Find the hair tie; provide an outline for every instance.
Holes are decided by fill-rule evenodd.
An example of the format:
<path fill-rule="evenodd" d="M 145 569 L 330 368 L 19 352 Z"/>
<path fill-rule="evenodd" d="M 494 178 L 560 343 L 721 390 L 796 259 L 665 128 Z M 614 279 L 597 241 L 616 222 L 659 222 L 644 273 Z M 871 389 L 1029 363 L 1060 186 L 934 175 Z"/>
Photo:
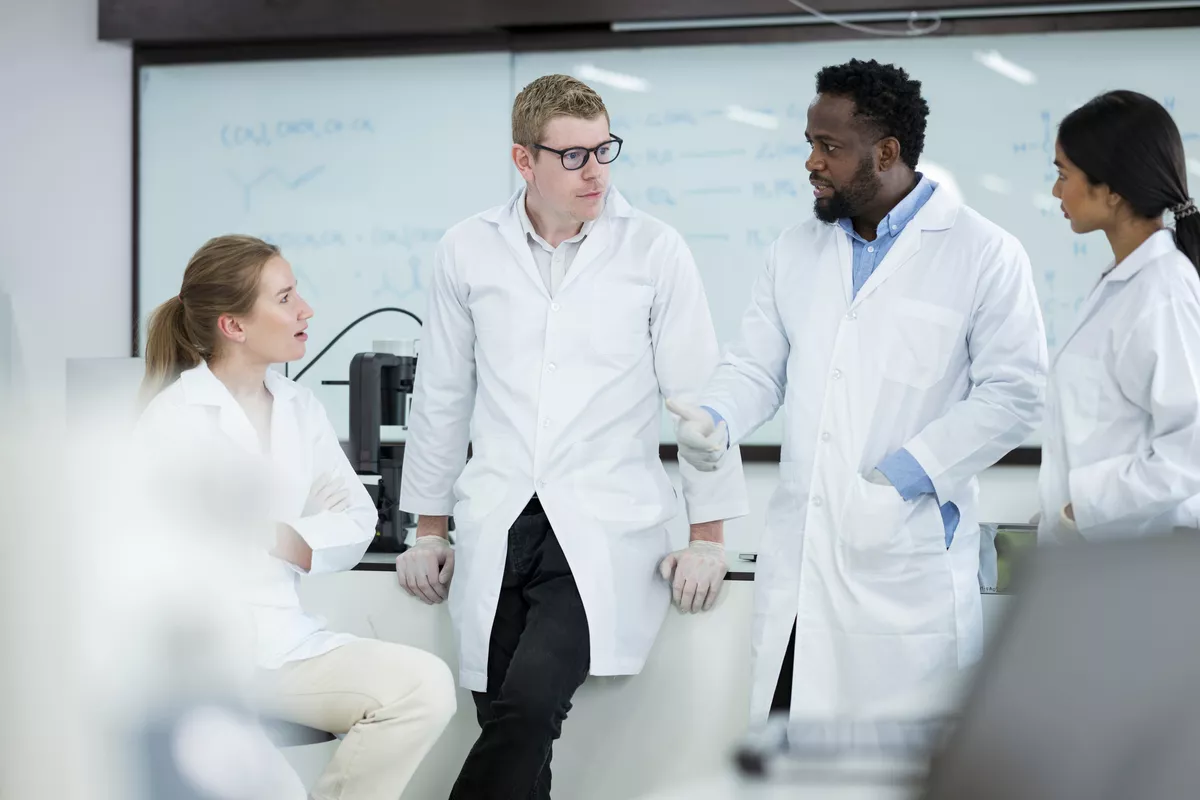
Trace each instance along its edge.
<path fill-rule="evenodd" d="M 1200 209 L 1198 209 L 1193 199 L 1190 198 L 1186 201 L 1178 205 L 1171 209 L 1176 220 L 1177 221 L 1191 216 L 1200 213 Z"/>

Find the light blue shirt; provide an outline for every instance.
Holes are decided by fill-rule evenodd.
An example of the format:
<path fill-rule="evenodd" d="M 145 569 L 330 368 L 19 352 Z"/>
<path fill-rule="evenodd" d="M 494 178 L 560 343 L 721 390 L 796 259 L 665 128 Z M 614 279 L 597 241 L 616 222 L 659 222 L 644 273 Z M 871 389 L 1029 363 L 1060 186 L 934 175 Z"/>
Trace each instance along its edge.
<path fill-rule="evenodd" d="M 852 272 L 853 293 L 855 297 L 889 251 L 903 230 L 930 198 L 938 186 L 935 182 L 918 173 L 919 181 L 916 187 L 898 203 L 877 227 L 875 240 L 869 242 L 856 232 L 850 219 L 843 217 L 837 224 L 847 233 L 853 247 Z M 925 494 L 936 494 L 932 481 L 916 459 L 904 448 L 886 457 L 878 467 L 907 502 Z M 960 512 L 953 503 L 941 504 L 941 513 L 944 525 L 946 547 L 950 546 L 960 519 Z M 705 407 L 717 423 L 724 420 L 715 410 Z"/>

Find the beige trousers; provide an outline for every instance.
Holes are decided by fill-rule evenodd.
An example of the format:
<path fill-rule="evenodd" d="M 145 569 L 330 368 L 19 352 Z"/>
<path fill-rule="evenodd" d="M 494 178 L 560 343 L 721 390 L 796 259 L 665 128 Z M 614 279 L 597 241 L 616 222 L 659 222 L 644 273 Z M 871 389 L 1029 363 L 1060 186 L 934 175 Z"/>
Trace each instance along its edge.
<path fill-rule="evenodd" d="M 325 770 L 310 792 L 313 800 L 398 800 L 417 768 L 452 717 L 456 708 L 456 686 L 448 666 L 440 659 L 425 651 L 389 642 L 361 639 L 319 656 L 259 673 L 258 707 L 262 714 L 345 736 Z"/>

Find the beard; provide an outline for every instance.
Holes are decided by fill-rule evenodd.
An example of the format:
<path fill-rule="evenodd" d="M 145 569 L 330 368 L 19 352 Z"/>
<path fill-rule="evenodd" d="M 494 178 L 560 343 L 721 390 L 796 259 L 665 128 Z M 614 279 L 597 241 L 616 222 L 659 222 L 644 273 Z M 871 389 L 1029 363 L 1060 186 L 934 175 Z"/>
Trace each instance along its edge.
<path fill-rule="evenodd" d="M 814 214 L 821 222 L 832 223 L 843 218 L 851 218 L 858 215 L 877 195 L 881 187 L 881 182 L 875 171 L 873 159 L 868 156 L 860 164 L 849 183 L 842 188 L 835 190 L 832 196 L 827 199 L 817 198 L 814 203 Z"/>

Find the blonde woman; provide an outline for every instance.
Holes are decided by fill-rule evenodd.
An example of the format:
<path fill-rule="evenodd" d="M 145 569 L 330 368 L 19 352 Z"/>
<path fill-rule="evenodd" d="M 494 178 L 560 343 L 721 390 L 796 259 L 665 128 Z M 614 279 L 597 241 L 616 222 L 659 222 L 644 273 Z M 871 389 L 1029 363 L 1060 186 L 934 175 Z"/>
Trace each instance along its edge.
<path fill-rule="evenodd" d="M 344 454 L 324 410 L 311 393 L 268 366 L 303 358 L 312 310 L 299 294 L 291 267 L 274 246 L 249 236 L 222 236 L 205 243 L 187 265 L 179 294 L 156 309 L 149 323 L 143 396 L 150 400 L 138 423 L 139 439 L 160 447 L 179 441 L 204 442 L 206 451 L 234 455 L 219 464 L 257 464 L 262 481 L 247 492 L 245 480 L 197 472 L 194 503 L 232 502 L 269 519 L 248 604 L 253 622 L 260 710 L 276 717 L 346 736 L 311 792 L 314 800 L 396 800 L 455 711 L 455 687 L 447 666 L 433 655 L 407 646 L 331 632 L 302 609 L 296 592 L 299 575 L 347 570 L 359 562 L 374 534 L 378 512 Z M 214 486 L 231 490 L 217 501 L 209 500 Z M 171 491 L 187 498 L 187 487 Z"/>

